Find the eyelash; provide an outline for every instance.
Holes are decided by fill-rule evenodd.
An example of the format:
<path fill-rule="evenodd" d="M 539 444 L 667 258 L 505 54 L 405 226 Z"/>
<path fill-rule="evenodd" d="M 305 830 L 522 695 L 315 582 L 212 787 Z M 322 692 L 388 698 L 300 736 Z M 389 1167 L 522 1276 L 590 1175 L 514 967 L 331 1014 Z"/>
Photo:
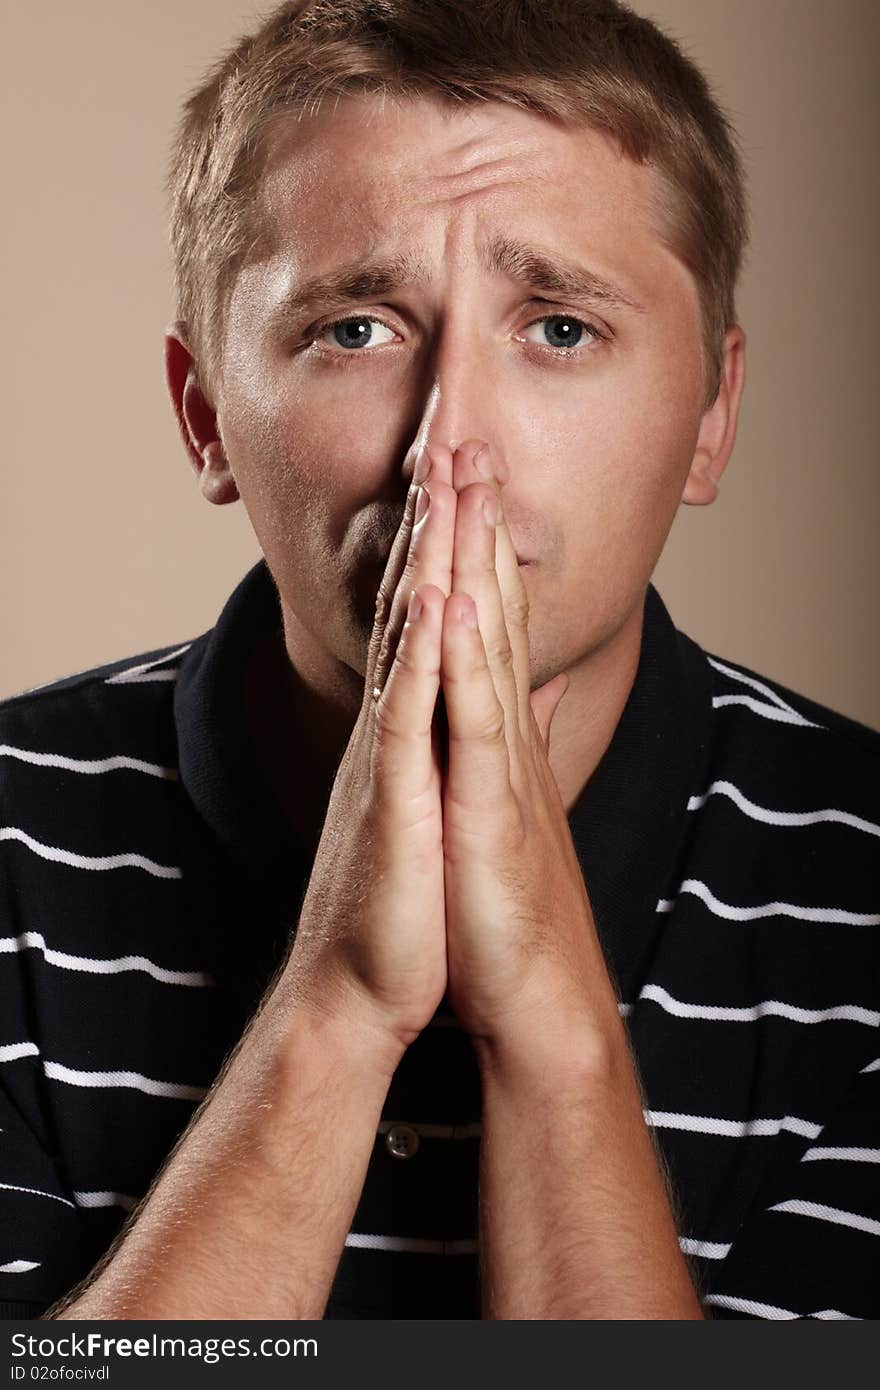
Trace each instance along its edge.
<path fill-rule="evenodd" d="M 355 358 L 373 355 L 377 350 L 334 351 L 316 341 L 319 335 L 339 324 L 357 320 L 378 323 L 392 331 L 389 325 L 376 315 L 368 314 L 352 314 L 327 321 L 309 329 L 306 346 L 313 347 L 324 360 L 346 366 Z M 582 325 L 596 342 L 606 342 L 610 335 L 601 331 L 596 325 L 572 313 L 558 311 L 538 317 L 524 326 L 528 328 L 550 319 L 567 319 Z M 578 359 L 583 357 L 585 351 L 592 351 L 593 347 L 559 348 L 528 343 L 527 348 L 554 359 Z"/>

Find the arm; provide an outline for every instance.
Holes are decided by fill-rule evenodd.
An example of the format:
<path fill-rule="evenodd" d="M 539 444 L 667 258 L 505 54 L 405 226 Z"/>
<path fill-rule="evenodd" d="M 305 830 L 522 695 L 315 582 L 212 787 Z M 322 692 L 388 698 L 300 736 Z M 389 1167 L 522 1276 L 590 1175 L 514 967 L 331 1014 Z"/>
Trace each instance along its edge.
<path fill-rule="evenodd" d="M 575 1027 L 520 1034 L 516 1042 L 478 1048 L 483 1084 L 483 1129 L 480 1164 L 480 1237 L 485 1318 L 503 1319 L 699 1319 L 704 1317 L 681 1251 L 662 1173 L 643 1114 L 640 1089 L 622 1026 L 617 1036 L 600 1050 Z"/>
<path fill-rule="evenodd" d="M 289 961 L 244 1038 L 120 1241 L 88 1283 L 48 1316 L 67 1318 L 320 1318 L 358 1201 L 388 1086 L 401 1055 L 433 1015 L 446 986 L 440 773 L 432 726 L 439 685 L 439 650 L 444 591 L 448 587 L 455 495 L 442 478 L 431 478 L 431 509 L 420 525 L 415 515 L 416 488 L 411 489 L 379 594 L 361 711 L 336 776 Z M 422 597 L 422 611 L 410 602 L 414 588 Z"/>
<path fill-rule="evenodd" d="M 379 1029 L 341 1013 L 334 1018 L 289 1003 L 286 974 L 266 1001 L 127 1228 L 89 1279 L 44 1316 L 59 1319 L 320 1319 L 362 1188 L 382 1106 L 400 1051 Z"/>
<path fill-rule="evenodd" d="M 454 461 L 453 479 L 459 489 L 453 554 L 454 590 L 444 608 L 441 675 L 449 733 L 448 764 L 444 781 L 444 840 L 449 990 L 452 1006 L 475 1044 L 483 1079 L 480 1215 L 487 1315 L 499 1318 L 702 1318 L 643 1114 L 640 1088 L 554 772 L 548 760 L 550 725 L 571 680 L 566 671 L 534 690 L 528 590 L 507 524 L 488 447 L 471 457 L 463 445 Z M 593 714 L 587 697 L 581 713 L 585 724 Z"/>

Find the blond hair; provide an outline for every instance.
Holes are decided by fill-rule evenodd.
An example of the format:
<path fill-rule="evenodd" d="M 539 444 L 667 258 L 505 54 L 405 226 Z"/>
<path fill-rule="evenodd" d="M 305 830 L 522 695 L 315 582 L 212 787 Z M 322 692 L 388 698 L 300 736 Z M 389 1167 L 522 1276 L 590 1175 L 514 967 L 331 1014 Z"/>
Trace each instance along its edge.
<path fill-rule="evenodd" d="M 325 97 L 380 91 L 399 98 L 429 96 L 454 105 L 495 100 L 604 133 L 631 159 L 656 167 L 662 194 L 657 233 L 695 278 L 701 310 L 705 409 L 715 398 L 721 381 L 724 334 L 736 321 L 735 288 L 748 238 L 748 212 L 737 136 L 701 72 L 668 35 L 617 0 L 291 0 L 276 7 L 253 34 L 243 37 L 212 68 L 186 102 L 172 150 L 167 186 L 179 318 L 183 320 L 204 391 L 215 396 L 229 295 L 237 273 L 264 245 L 259 190 L 269 135 L 279 117 L 317 113 Z"/>

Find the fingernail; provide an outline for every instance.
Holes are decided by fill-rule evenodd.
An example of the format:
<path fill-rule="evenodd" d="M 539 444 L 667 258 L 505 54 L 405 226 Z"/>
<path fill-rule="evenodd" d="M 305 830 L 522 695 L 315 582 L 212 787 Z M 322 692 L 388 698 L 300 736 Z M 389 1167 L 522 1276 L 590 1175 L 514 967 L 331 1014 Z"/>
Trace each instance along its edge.
<path fill-rule="evenodd" d="M 488 479 L 492 479 L 494 475 L 492 462 L 488 448 L 489 447 L 484 445 L 475 456 L 474 461 L 477 470 L 481 476 Z"/>
<path fill-rule="evenodd" d="M 409 602 L 407 614 L 407 622 L 414 622 L 418 620 L 423 610 L 423 604 L 419 595 L 413 590 Z"/>
<path fill-rule="evenodd" d="M 415 523 L 420 522 L 428 510 L 430 499 L 430 495 L 424 486 L 420 487 L 416 504 L 414 517 Z"/>
<path fill-rule="evenodd" d="M 492 500 L 484 500 L 483 505 L 483 512 L 485 521 L 488 526 L 494 528 L 497 522 L 498 516 L 498 501 L 494 499 Z"/>
<path fill-rule="evenodd" d="M 476 607 L 472 599 L 469 598 L 467 604 L 463 607 L 461 615 L 462 621 L 464 625 L 472 629 L 478 628 L 478 617 Z"/>
<path fill-rule="evenodd" d="M 418 484 L 423 483 L 429 472 L 431 465 L 431 459 L 427 449 L 423 447 L 419 452 L 416 459 L 412 479 L 413 484 Z"/>

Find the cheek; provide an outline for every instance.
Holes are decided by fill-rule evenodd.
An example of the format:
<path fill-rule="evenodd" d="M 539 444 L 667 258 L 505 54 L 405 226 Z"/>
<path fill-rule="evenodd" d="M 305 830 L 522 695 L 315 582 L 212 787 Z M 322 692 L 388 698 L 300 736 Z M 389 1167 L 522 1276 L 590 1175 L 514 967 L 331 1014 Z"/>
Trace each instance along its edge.
<path fill-rule="evenodd" d="M 614 548 L 635 532 L 649 533 L 671 522 L 690 462 L 696 431 L 691 414 L 663 385 L 635 372 L 571 383 L 565 390 L 546 390 L 538 397 L 520 398 L 515 434 L 508 442 L 514 467 L 518 458 L 522 485 L 529 488 L 527 476 L 534 468 L 534 478 L 540 481 L 541 505 L 574 549 Z"/>
<path fill-rule="evenodd" d="M 297 538 L 306 549 L 317 543 L 339 544 L 349 518 L 388 486 L 389 459 L 394 458 L 388 416 L 348 393 L 329 406 L 324 392 L 308 392 L 299 387 L 273 396 L 238 393 L 229 403 L 224 422 L 224 437 L 242 498 L 261 543 L 273 537 Z"/>
<path fill-rule="evenodd" d="M 244 393 L 229 395 L 222 430 L 243 503 L 264 556 L 283 597 L 304 627 L 356 666 L 361 657 L 359 644 L 351 645 L 353 634 L 371 631 L 381 568 L 402 515 L 404 498 L 399 469 L 409 442 L 393 433 L 393 414 L 375 394 L 341 395 L 332 411 L 326 408 L 322 392 L 298 389 L 255 398 Z"/>
<path fill-rule="evenodd" d="M 556 644 L 565 659 L 594 649 L 619 629 L 649 581 L 675 517 L 698 433 L 698 413 L 682 380 L 655 366 L 594 380 L 559 394 L 547 393 L 529 421 L 524 411 L 521 427 L 530 441 L 518 464 L 523 502 L 532 516 L 540 517 L 552 542 L 545 563 L 531 578 L 537 663 L 553 673 L 549 650 Z M 532 459 L 533 481 L 527 481 Z"/>

